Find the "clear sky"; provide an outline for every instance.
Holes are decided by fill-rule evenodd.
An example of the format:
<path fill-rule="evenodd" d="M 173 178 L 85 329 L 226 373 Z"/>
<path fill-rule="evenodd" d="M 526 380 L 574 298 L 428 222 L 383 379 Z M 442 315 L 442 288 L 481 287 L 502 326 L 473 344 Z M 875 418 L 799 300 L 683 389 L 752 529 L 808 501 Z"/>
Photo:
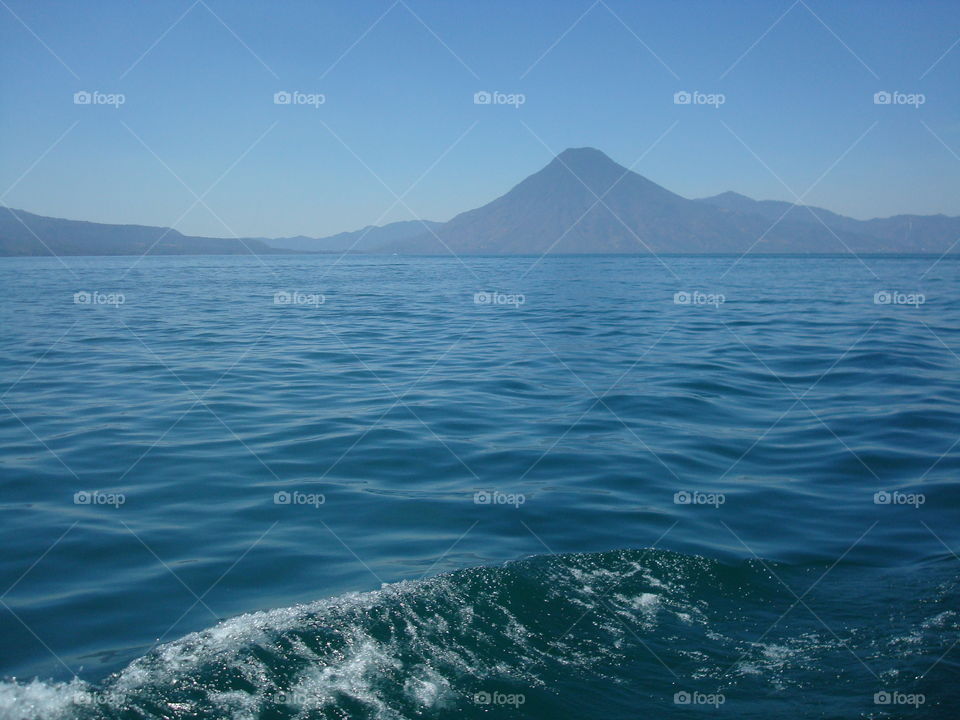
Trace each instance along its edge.
<path fill-rule="evenodd" d="M 500 195 L 566 147 L 593 146 L 680 195 L 697 198 L 731 189 L 759 199 L 797 199 L 860 218 L 907 213 L 960 213 L 960 1 L 806 0 L 623 2 L 619 0 L 289 0 L 266 2 L 195 0 L 1 0 L 0 13 L 0 203 L 42 214 L 95 221 L 171 225 L 185 233 L 224 236 L 324 235 L 414 216 L 442 221 Z M 923 93 L 924 104 L 874 104 L 874 92 Z M 674 92 L 722 93 L 724 104 L 674 104 Z M 473 103 L 479 91 L 524 94 L 523 105 Z M 323 104 L 274 104 L 279 90 L 325 96 Z M 123 105 L 73 103 L 78 91 L 123 95 Z"/>

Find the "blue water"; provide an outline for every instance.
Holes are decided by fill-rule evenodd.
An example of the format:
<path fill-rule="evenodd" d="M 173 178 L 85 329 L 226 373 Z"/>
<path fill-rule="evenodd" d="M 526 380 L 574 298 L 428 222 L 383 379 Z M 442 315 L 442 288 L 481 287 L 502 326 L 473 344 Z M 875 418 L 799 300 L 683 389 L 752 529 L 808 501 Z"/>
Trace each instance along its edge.
<path fill-rule="evenodd" d="M 469 717 L 593 718 L 678 717 L 958 717 L 960 558 L 960 291 L 956 260 L 928 258 L 547 257 L 420 258 L 359 257 L 3 259 L 0 263 L 0 535 L 0 718 L 356 718 Z M 912 304 L 874 302 L 878 291 L 923 296 Z M 497 293 L 506 304 L 474 302 L 478 292 Z M 299 292 L 293 303 L 275 303 L 277 291 Z M 675 293 L 700 293 L 691 304 L 676 304 Z M 75 302 L 77 292 L 99 293 L 91 303 Z"/>

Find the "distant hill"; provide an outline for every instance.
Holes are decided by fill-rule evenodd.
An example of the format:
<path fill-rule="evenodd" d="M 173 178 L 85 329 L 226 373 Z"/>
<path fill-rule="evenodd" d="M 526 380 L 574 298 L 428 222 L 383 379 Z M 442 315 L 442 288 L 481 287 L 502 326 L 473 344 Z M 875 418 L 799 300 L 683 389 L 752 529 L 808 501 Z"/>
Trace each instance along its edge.
<path fill-rule="evenodd" d="M 567 149 L 545 167 L 487 205 L 462 213 L 428 233 L 390 244 L 384 249 L 405 253 L 511 254 L 542 253 L 740 253 L 752 248 L 755 253 L 843 253 L 848 249 L 858 252 L 946 252 L 960 236 L 960 218 L 941 216 L 904 216 L 862 222 L 813 207 L 822 224 L 807 208 L 778 201 L 756 201 L 732 192 L 700 200 L 686 199 L 619 165 L 596 148 Z"/>
<path fill-rule="evenodd" d="M 255 238 L 232 239 L 188 236 L 166 227 L 108 224 L 53 218 L 0 206 L 0 256 L 142 255 L 146 253 L 153 255 L 282 254 L 307 252 L 328 253 L 352 253 L 375 252 L 387 244 L 404 240 L 442 224 L 429 221 L 401 221 L 382 226 L 369 226 L 361 230 L 320 238 L 301 236 L 275 239 Z"/>
<path fill-rule="evenodd" d="M 699 201 L 742 214 L 755 214 L 772 223 L 782 217 L 783 221 L 810 224 L 821 228 L 825 225 L 835 232 L 861 237 L 865 241 L 878 243 L 872 252 L 943 253 L 960 239 L 960 218 L 940 214 L 931 216 L 913 215 L 901 215 L 863 221 L 843 216 L 822 208 L 793 204 L 781 201 L 757 201 L 734 192 L 725 192 Z"/>
<path fill-rule="evenodd" d="M 817 223 L 817 219 L 810 214 L 810 210 L 814 211 L 819 218 L 831 222 L 841 222 L 847 220 L 853 223 L 859 222 L 824 209 L 814 207 L 798 205 L 782 201 L 769 200 L 757 201 L 736 192 L 728 191 L 718 195 L 700 199 L 699 202 L 709 204 L 733 212 L 759 215 L 770 222 L 776 221 L 782 216 L 786 219 L 810 223 Z"/>
<path fill-rule="evenodd" d="M 54 254 L 60 256 L 91 255 L 172 255 L 223 254 L 267 254 L 283 252 L 268 246 L 258 239 L 230 239 L 186 236 L 169 228 L 135 225 L 118 225 L 52 218 L 0 206 L 0 256 L 40 256 Z"/>
<path fill-rule="evenodd" d="M 368 226 L 360 230 L 340 233 L 322 238 L 311 238 L 303 236 L 288 238 L 264 239 L 265 243 L 274 248 L 316 252 L 353 252 L 357 253 L 376 252 L 388 244 L 403 241 L 438 227 L 443 223 L 428 221 L 412 220 L 396 222 L 381 226 Z"/>
<path fill-rule="evenodd" d="M 907 215 L 861 221 L 818 208 L 777 201 L 758 201 L 731 191 L 703 199 L 687 199 L 620 165 L 595 148 L 566 149 L 543 168 L 488 204 L 460 214 L 445 223 L 415 220 L 368 227 L 323 238 L 308 237 L 227 239 L 186 236 L 168 228 L 133 225 L 112 225 L 50 218 L 0 206 L 0 255 L 126 255 L 221 254 L 320 252 L 324 253 L 491 254 L 594 253 L 840 253 L 929 253 L 960 252 L 960 217 Z"/>

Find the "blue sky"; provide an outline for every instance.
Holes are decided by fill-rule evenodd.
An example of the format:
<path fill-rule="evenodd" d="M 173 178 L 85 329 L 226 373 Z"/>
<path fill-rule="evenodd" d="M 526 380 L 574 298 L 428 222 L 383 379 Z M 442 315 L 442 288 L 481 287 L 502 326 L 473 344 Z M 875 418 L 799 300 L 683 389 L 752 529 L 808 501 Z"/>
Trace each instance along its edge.
<path fill-rule="evenodd" d="M 732 190 L 755 197 L 803 201 L 861 218 L 910 212 L 960 214 L 960 2 L 777 0 L 742 2 L 500 1 L 413 0 L 238 2 L 215 0 L 96 1 L 4 0 L 0 5 L 0 204 L 67 218 L 173 226 L 185 233 L 222 236 L 322 235 L 417 216 L 442 221 L 500 195 L 566 147 L 594 146 L 655 181 L 689 198 Z M 674 93 L 685 90 L 725 96 L 721 106 L 674 104 Z M 477 91 L 524 94 L 522 106 L 473 104 Z M 323 95 L 322 105 L 275 105 L 278 90 Z M 73 103 L 77 91 L 123 94 L 123 105 Z M 873 103 L 878 91 L 924 95 L 923 105 Z"/>

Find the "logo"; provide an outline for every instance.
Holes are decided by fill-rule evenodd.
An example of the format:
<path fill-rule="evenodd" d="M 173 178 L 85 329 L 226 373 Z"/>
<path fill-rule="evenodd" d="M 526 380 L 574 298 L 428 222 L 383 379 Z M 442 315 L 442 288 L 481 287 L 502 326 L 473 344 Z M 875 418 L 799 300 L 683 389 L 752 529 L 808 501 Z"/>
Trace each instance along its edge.
<path fill-rule="evenodd" d="M 490 92 L 486 91 L 479 91 L 474 93 L 473 98 L 474 105 L 512 105 L 517 109 L 526 102 L 526 96 L 521 93 L 504 93 L 497 91 Z"/>
<path fill-rule="evenodd" d="M 278 692 L 272 695 L 275 702 L 279 704 L 296 706 L 301 707 L 308 704 L 314 698 L 308 693 L 292 690 L 288 690 Z"/>
<path fill-rule="evenodd" d="M 473 703 L 480 705 L 509 705 L 516 708 L 525 703 L 525 695 L 521 693 L 504 693 L 496 691 L 492 693 L 485 691 L 481 691 L 473 694 Z"/>
<path fill-rule="evenodd" d="M 474 303 L 477 305 L 489 305 L 512 306 L 516 308 L 525 303 L 525 295 L 521 294 L 509 294 L 492 291 L 483 291 L 474 293 Z"/>
<path fill-rule="evenodd" d="M 279 491 L 274 494 L 273 499 L 275 505 L 311 505 L 316 508 L 325 503 L 325 495 L 317 493 L 305 493 L 298 491 Z"/>
<path fill-rule="evenodd" d="M 711 305 L 717 308 L 726 301 L 725 295 L 718 293 L 705 293 L 698 291 L 687 292 L 685 291 L 675 292 L 673 299 L 675 305 Z"/>
<path fill-rule="evenodd" d="M 84 689 L 81 690 L 77 689 L 68 696 L 70 702 L 82 707 L 90 707 L 99 706 L 110 702 L 111 694 L 109 691 L 105 692 L 95 691 Z"/>
<path fill-rule="evenodd" d="M 520 493 L 505 493 L 494 490 L 491 491 L 481 490 L 474 493 L 474 503 L 480 505 L 512 505 L 515 509 L 526 502 L 526 498 L 524 494 Z"/>
<path fill-rule="evenodd" d="M 874 703 L 878 705 L 911 705 L 916 708 L 925 703 L 925 695 L 919 693 L 911 694 L 903 693 L 896 691 L 880 691 L 874 694 Z"/>
<path fill-rule="evenodd" d="M 121 293 L 104 293 L 97 291 L 79 291 L 73 294 L 74 304 L 83 305 L 108 305 L 116 307 L 125 303 L 125 296 Z"/>
<path fill-rule="evenodd" d="M 313 106 L 315 109 L 326 102 L 325 94 L 316 93 L 305 93 L 298 91 L 279 91 L 273 94 L 273 101 L 275 105 L 306 105 Z"/>
<path fill-rule="evenodd" d="M 119 93 L 104 93 L 97 91 L 92 92 L 83 90 L 73 93 L 73 102 L 77 105 L 110 105 L 118 108 L 126 102 L 125 94 Z"/>
<path fill-rule="evenodd" d="M 691 491 L 683 490 L 674 493 L 674 503 L 680 505 L 710 505 L 716 508 L 725 503 L 725 494 L 721 493 L 705 493 L 697 491 Z"/>
<path fill-rule="evenodd" d="M 704 93 L 697 91 L 690 92 L 683 90 L 674 93 L 673 98 L 674 105 L 709 105 L 718 108 L 726 102 L 726 98 L 724 94 L 720 93 Z"/>
<path fill-rule="evenodd" d="M 874 304 L 879 305 L 910 305 L 917 308 L 926 302 L 925 294 L 919 293 L 904 293 L 896 291 L 879 291 L 874 294 Z"/>
<path fill-rule="evenodd" d="M 911 105 L 918 109 L 920 105 L 926 104 L 926 96 L 922 93 L 904 93 L 896 91 L 892 92 L 884 91 L 880 91 L 873 94 L 873 101 L 875 105 Z"/>
<path fill-rule="evenodd" d="M 725 703 L 725 696 L 721 693 L 712 693 L 712 694 L 697 692 L 679 691 L 673 695 L 673 703 L 680 705 L 711 705 L 716 708 Z"/>
<path fill-rule="evenodd" d="M 274 305 L 295 305 L 318 306 L 325 303 L 325 295 L 317 293 L 306 293 L 299 291 L 289 291 L 282 290 L 274 292 Z"/>
<path fill-rule="evenodd" d="M 122 493 L 105 493 L 96 491 L 78 491 L 74 493 L 73 500 L 74 504 L 79 505 L 107 505 L 112 506 L 116 509 L 125 503 L 125 495 Z"/>
<path fill-rule="evenodd" d="M 905 493 L 897 491 L 878 491 L 873 496 L 873 503 L 879 505 L 912 505 L 916 509 L 925 503 L 925 495 L 922 493 Z"/>

